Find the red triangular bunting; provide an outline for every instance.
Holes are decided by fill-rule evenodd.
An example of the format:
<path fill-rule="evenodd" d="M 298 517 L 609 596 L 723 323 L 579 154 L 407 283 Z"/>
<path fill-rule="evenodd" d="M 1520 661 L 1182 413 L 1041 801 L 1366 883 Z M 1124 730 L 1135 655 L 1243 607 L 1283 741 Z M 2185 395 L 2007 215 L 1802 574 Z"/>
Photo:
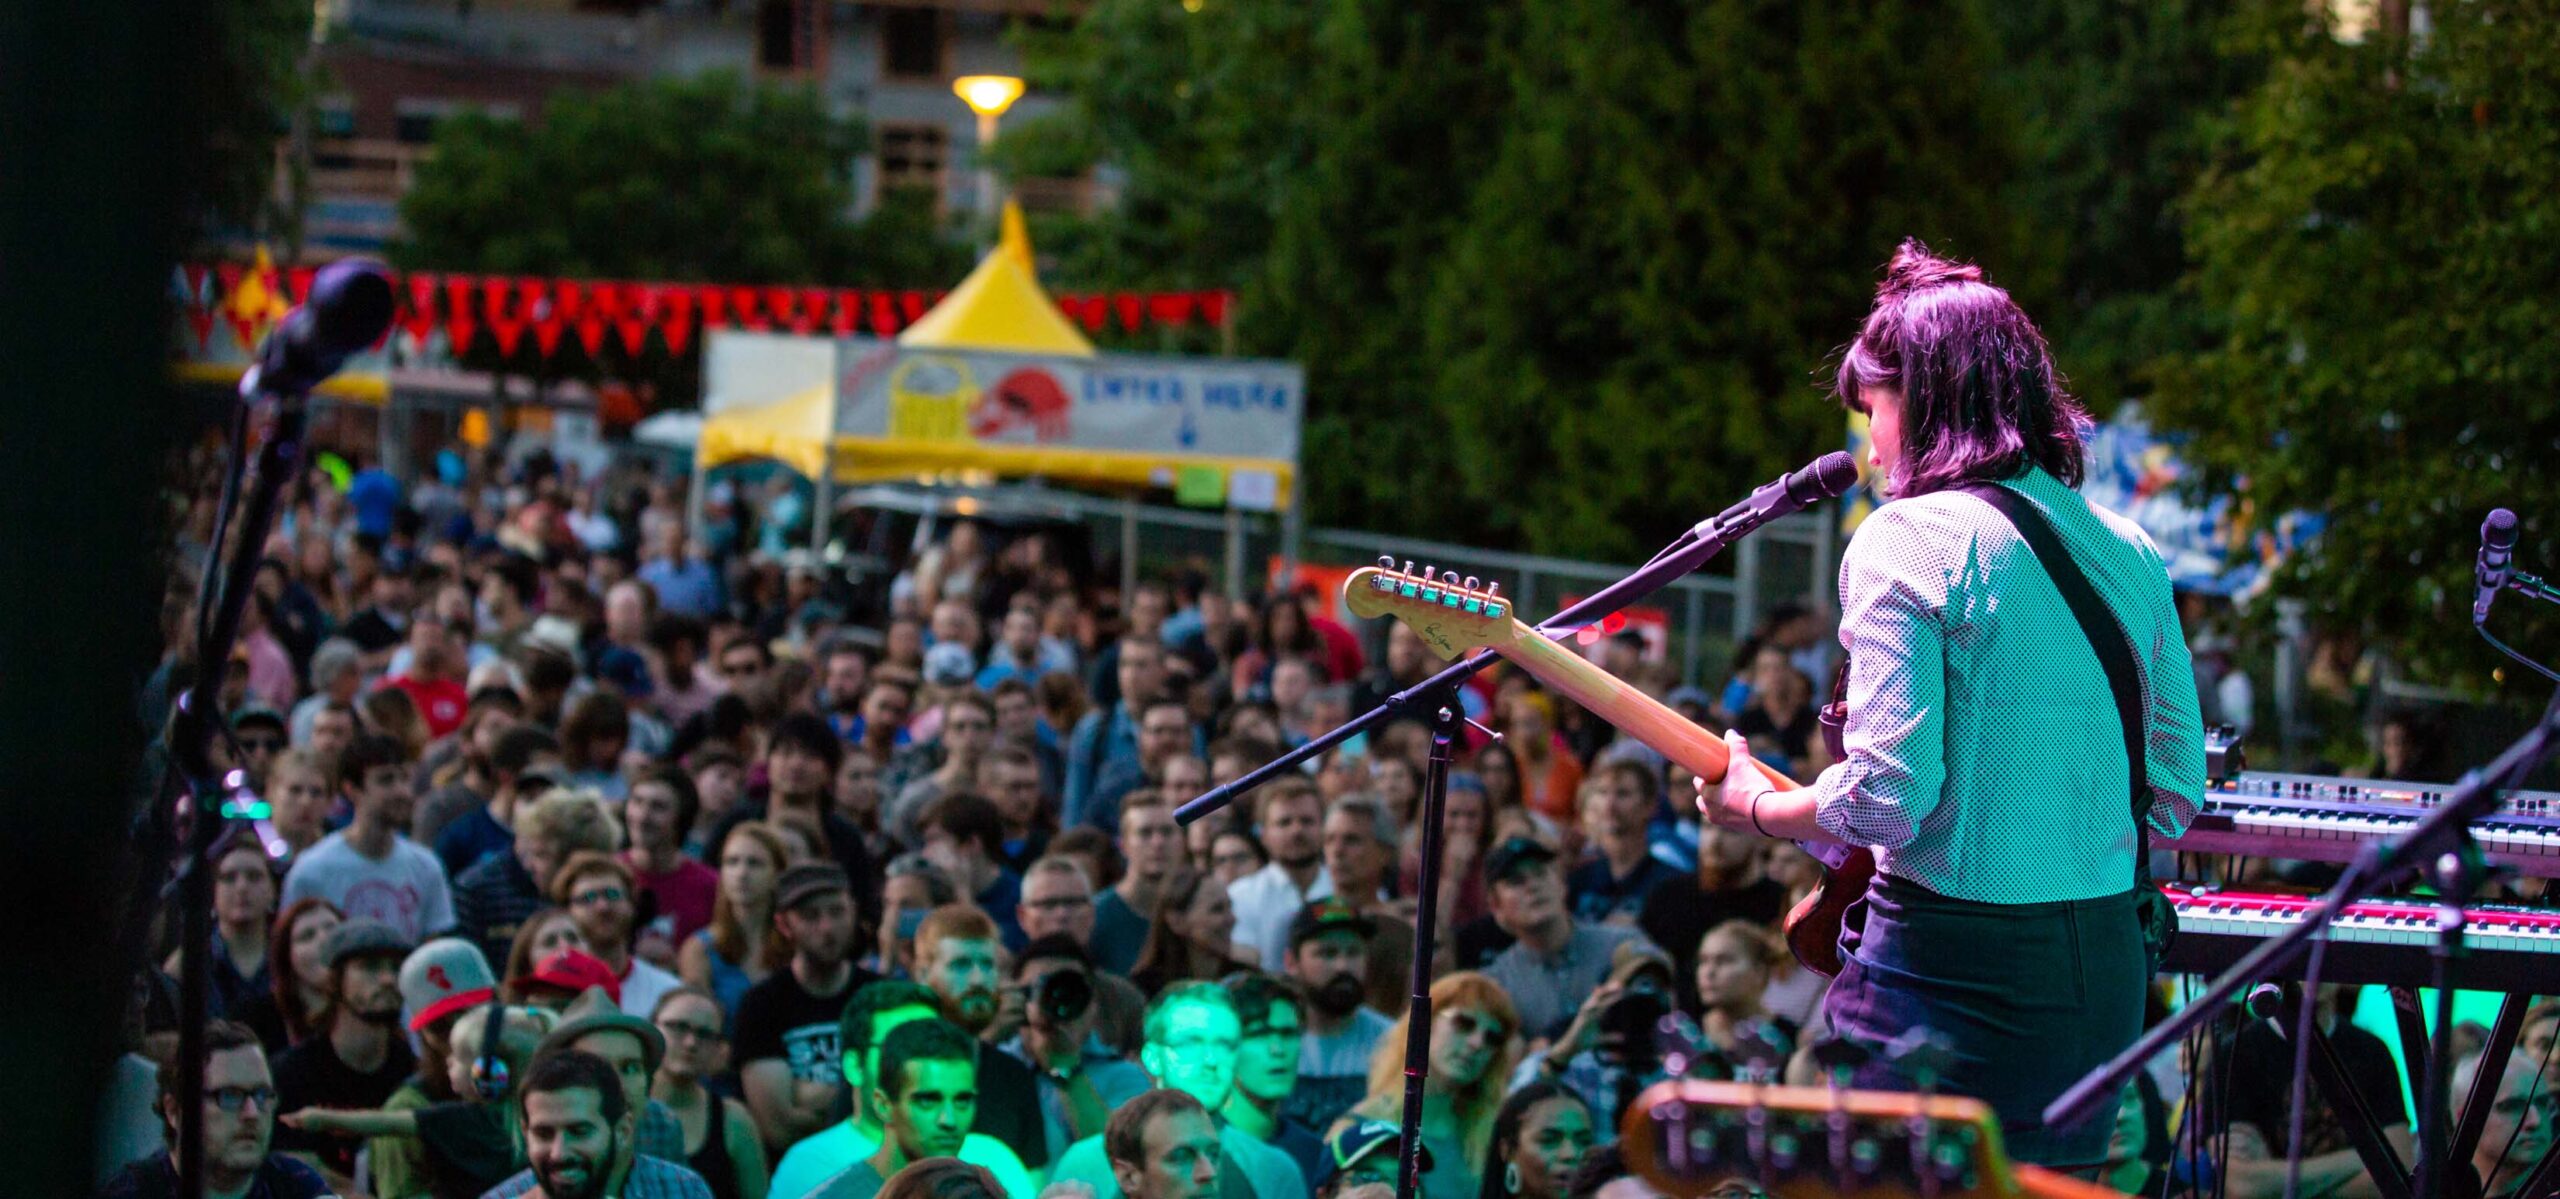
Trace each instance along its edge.
<path fill-rule="evenodd" d="M 826 322 L 828 315 L 828 307 L 832 299 L 832 293 L 822 288 L 807 288 L 802 291 L 800 316 L 793 326 L 794 333 L 811 334 Z"/>
<path fill-rule="evenodd" d="M 733 315 L 741 327 L 755 331 L 761 331 L 770 327 L 761 310 L 757 289 L 742 286 L 730 289 L 729 298 Z"/>
<path fill-rule="evenodd" d="M 691 341 L 694 327 L 694 294 L 686 289 L 672 288 L 664 291 L 663 313 L 658 328 L 671 354 L 682 355 Z"/>
<path fill-rule="evenodd" d="M 1233 298 L 1231 291 L 1219 290 L 1201 293 L 1199 299 L 1203 318 L 1212 326 L 1224 328 Z"/>
<path fill-rule="evenodd" d="M 535 321 L 533 325 L 536 346 L 541 356 L 547 360 L 555 354 L 566 325 L 555 316 Z"/>
<path fill-rule="evenodd" d="M 478 291 L 476 280 L 466 276 L 446 276 L 444 282 L 448 299 L 447 312 L 449 317 L 465 313 L 470 309 L 472 296 Z"/>
<path fill-rule="evenodd" d="M 416 306 L 410 306 L 402 315 L 398 323 L 400 328 L 412 338 L 414 344 L 422 349 L 426 341 L 435 328 L 436 320 L 432 312 Z"/>
<path fill-rule="evenodd" d="M 515 281 L 520 313 L 529 317 L 537 316 L 536 308 L 548 297 L 550 286 L 547 280 L 532 278 L 521 278 Z"/>
<path fill-rule="evenodd" d="M 1140 329 L 1143 323 L 1144 303 L 1143 298 L 1134 294 L 1120 294 L 1112 299 L 1124 328 L 1133 331 Z"/>
<path fill-rule="evenodd" d="M 647 322 L 637 317 L 627 317 L 615 323 L 622 346 L 631 357 L 638 357 L 642 352 L 648 330 Z"/>
<path fill-rule="evenodd" d="M 439 277 L 431 273 L 417 272 L 406 276 L 405 282 L 409 299 L 409 306 L 413 312 L 432 313 L 439 288 Z"/>
<path fill-rule="evenodd" d="M 508 300 L 513 291 L 513 286 L 510 280 L 498 277 L 489 277 L 479 280 L 484 305 L 483 316 L 489 320 L 494 332 L 497 319 L 508 310 Z"/>
<path fill-rule="evenodd" d="M 892 336 L 900 327 L 892 296 L 885 292 L 870 293 L 870 317 L 873 333 L 883 337 Z"/>
<path fill-rule="evenodd" d="M 575 323 L 575 332 L 579 342 L 591 359 L 600 356 L 608 326 L 605 318 L 591 311 Z"/>
<path fill-rule="evenodd" d="M 586 311 L 587 290 L 585 283 L 563 280 L 554 285 L 553 303 L 555 312 L 563 322 L 577 322 Z"/>
<path fill-rule="evenodd" d="M 765 309 L 774 319 L 787 325 L 796 323 L 800 315 L 799 294 L 791 288 L 777 286 L 763 289 L 760 298 Z"/>
<path fill-rule="evenodd" d="M 240 263 L 225 261 L 216 264 L 214 270 L 220 286 L 220 295 L 214 298 L 217 303 L 227 298 L 236 291 L 245 273 L 245 267 Z"/>
<path fill-rule="evenodd" d="M 829 328 L 837 336 L 850 336 L 856 332 L 863 305 L 863 293 L 855 290 L 842 290 L 834 294 L 834 308 Z"/>
<path fill-rule="evenodd" d="M 1148 297 L 1147 305 L 1149 317 L 1159 324 L 1174 325 L 1185 325 L 1191 320 L 1195 297 L 1190 293 L 1160 293 Z"/>
<path fill-rule="evenodd" d="M 209 350 L 209 340 L 216 321 L 214 310 L 199 304 L 192 304 L 185 309 L 185 316 L 194 335 L 198 351 L 205 352 Z"/>
<path fill-rule="evenodd" d="M 727 327 L 727 293 L 718 287 L 702 287 L 695 292 L 696 302 L 702 314 L 702 325 L 705 330 Z"/>
<path fill-rule="evenodd" d="M 298 306 L 305 302 L 312 282 L 316 274 L 316 268 L 305 266 L 294 266 L 287 271 L 286 279 L 290 303 Z"/>
<path fill-rule="evenodd" d="M 898 299 L 899 310 L 904 322 L 910 324 L 921 318 L 929 307 L 927 296 L 921 291 L 907 291 L 899 294 Z"/>
<path fill-rule="evenodd" d="M 530 323 L 518 314 L 502 317 L 492 317 L 488 322 L 501 355 L 511 359 L 515 354 Z"/>
<path fill-rule="evenodd" d="M 445 323 L 450 354 L 458 359 L 464 354 L 475 339 L 478 327 L 476 322 L 466 310 L 457 307 L 448 313 Z"/>

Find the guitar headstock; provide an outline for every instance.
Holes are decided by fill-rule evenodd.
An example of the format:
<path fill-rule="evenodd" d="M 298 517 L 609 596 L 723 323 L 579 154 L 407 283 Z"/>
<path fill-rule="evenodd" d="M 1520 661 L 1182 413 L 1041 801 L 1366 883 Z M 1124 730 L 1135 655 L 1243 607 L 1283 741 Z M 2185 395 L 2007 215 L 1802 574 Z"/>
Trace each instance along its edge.
<path fill-rule="evenodd" d="M 1358 617 L 1393 616 L 1407 625 L 1439 657 L 1446 660 L 1475 649 L 1511 644 L 1519 630 L 1509 599 L 1500 595 L 1498 584 L 1479 586 L 1477 578 L 1445 574 L 1428 565 L 1417 570 L 1409 560 L 1400 570 L 1390 557 L 1381 557 L 1378 566 L 1359 568 L 1345 580 L 1344 603 Z"/>
<path fill-rule="evenodd" d="M 1673 1199 L 1700 1199 L 1739 1181 L 1781 1199 L 1828 1199 L 1853 1193 L 1875 1199 L 2008 1199 L 2021 1193 L 2000 1142 L 1995 1116 L 1984 1103 L 1967 1098 L 1674 1079 L 1648 1088 L 1628 1110 L 1621 1130 L 1628 1168 Z"/>

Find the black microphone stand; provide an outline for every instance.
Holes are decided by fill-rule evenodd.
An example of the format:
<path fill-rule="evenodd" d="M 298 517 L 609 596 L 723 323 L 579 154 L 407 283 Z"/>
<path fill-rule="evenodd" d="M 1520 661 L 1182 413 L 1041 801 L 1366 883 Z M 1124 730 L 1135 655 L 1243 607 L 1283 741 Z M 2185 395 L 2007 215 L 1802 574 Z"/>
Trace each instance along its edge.
<path fill-rule="evenodd" d="M 2419 870 L 2428 870 L 2439 887 L 2437 937 L 2433 947 L 2433 983 L 2438 992 L 2434 1045 L 2429 1052 L 2417 1123 L 2417 1178 L 2411 1192 L 2415 1199 L 2440 1199 L 2448 1171 L 2461 1164 L 2447 1159 L 2453 976 L 2462 950 L 2463 911 L 2476 887 L 2488 878 L 2469 826 L 2497 811 L 2504 791 L 2518 787 L 2560 740 L 2560 694 L 2556 692 L 2536 726 L 2485 767 L 2468 773 L 2437 808 L 2401 836 L 2367 845 L 2315 912 L 2299 924 L 2255 947 L 2170 1017 L 2052 1101 L 2042 1112 L 2046 1126 L 2067 1126 L 2092 1117 L 2102 1105 L 2114 1104 L 2125 1082 L 2149 1060 L 2216 1015 L 2235 993 L 2256 981 L 2274 976 L 2301 956 L 2346 907 Z"/>
<path fill-rule="evenodd" d="M 1398 1199 L 1414 1199 L 1419 1185 L 1420 1123 L 1427 1077 L 1432 1015 L 1429 994 L 1436 943 L 1438 886 L 1444 846 L 1442 824 L 1452 747 L 1463 712 L 1458 689 L 1462 681 L 1488 666 L 1497 655 L 1488 650 L 1476 652 L 1260 768 L 1181 805 L 1174 815 L 1185 826 L 1229 806 L 1236 798 L 1380 722 L 1407 713 L 1425 713 L 1431 722 L 1431 743 L 1421 799 L 1421 863 L 1406 1041 L 1406 1093 L 1402 1115 Z M 1614 613 L 1690 573 L 1723 549 L 1768 522 L 1840 493 L 1855 474 L 1846 454 L 1834 454 L 1755 491 L 1751 497 L 1689 531 L 1634 572 L 1541 623 L 1535 633 L 1558 637 Z"/>

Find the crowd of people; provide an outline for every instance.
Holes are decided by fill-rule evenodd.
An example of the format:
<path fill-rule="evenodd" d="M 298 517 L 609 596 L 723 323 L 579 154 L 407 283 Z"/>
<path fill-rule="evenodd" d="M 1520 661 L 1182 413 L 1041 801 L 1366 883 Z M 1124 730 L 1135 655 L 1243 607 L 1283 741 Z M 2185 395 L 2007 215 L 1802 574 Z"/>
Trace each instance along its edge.
<path fill-rule="evenodd" d="M 1196 573 L 1142 582 L 1127 596 L 1077 587 L 1044 542 L 960 524 L 898 578 L 884 623 L 848 622 L 814 562 L 770 553 L 734 529 L 689 534 L 678 484 L 594 479 L 538 457 L 508 467 L 465 461 L 418 482 L 369 467 L 342 489 L 315 471 L 272 536 L 237 652 L 220 665 L 190 661 L 182 620 L 212 549 L 209 494 L 184 521 L 168 657 L 147 692 L 154 719 L 199 670 L 223 669 L 227 756 L 268 807 L 214 849 L 213 1027 L 206 1064 L 211 1194 L 258 1195 L 1031 1199 L 1047 1190 L 1100 1199 L 1308 1199 L 1392 1186 L 1405 1093 L 1404 1029 L 1415 964 L 1424 725 L 1395 719 L 1185 827 L 1173 807 L 1268 763 L 1438 666 L 1403 625 L 1353 631 L 1312 591 L 1226 596 Z M 1790 959 L 1775 926 L 1819 872 L 1796 846 L 1699 824 L 1686 771 L 1514 672 L 1483 673 L 1462 694 L 1472 717 L 1447 796 L 1421 1149 L 1431 1199 L 1539 1199 L 1643 1192 L 1613 1148 L 1631 1097 L 1662 1070 L 1656 1031 L 1685 1014 L 1706 1068 L 1813 1082 L 1825 979 Z M 1815 612 L 1775 611 L 1718 691 L 1684 686 L 1630 634 L 1597 645 L 1604 666 L 1802 779 L 1827 765 L 1812 698 L 1834 652 Z M 109 1102 L 104 1194 L 168 1194 L 171 1181 L 173 954 L 136 986 L 134 1046 Z M 2129 1166 L 2168 1160 L 2158 1113 L 2120 1137 Z"/>

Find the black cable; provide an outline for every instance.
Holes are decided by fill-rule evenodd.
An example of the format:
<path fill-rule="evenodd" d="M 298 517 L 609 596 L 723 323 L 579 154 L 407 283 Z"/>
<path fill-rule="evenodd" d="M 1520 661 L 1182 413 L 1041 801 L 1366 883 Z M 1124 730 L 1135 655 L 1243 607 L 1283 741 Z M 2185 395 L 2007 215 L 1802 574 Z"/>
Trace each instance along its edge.
<path fill-rule="evenodd" d="M 200 660 L 210 638 L 212 618 L 220 606 L 221 565 L 232 519 L 236 513 L 241 486 L 247 471 L 249 405 L 244 402 L 233 406 L 221 492 L 208 544 L 206 568 L 200 583 L 200 596 L 194 628 L 195 650 Z M 204 662 L 198 661 L 199 669 L 210 669 Z"/>
<path fill-rule="evenodd" d="M 2507 656 L 2533 670 L 2547 679 L 2560 684 L 2560 674 L 2525 656 L 2509 646 L 2487 630 L 2485 625 L 2475 625 L 2476 632 L 2494 647 Z"/>
<path fill-rule="evenodd" d="M 2290 1106 L 2288 1140 L 2288 1159 L 2284 1199 L 2297 1199 L 2299 1192 L 2311 1037 L 2318 1007 L 2319 981 L 2334 922 L 2343 909 L 2343 897 L 2354 892 L 2363 879 L 2367 865 L 2361 860 L 2350 865 L 2329 893 L 2316 920 L 2324 926 L 2320 935 L 2314 936 L 2306 967 L 2302 993 L 2295 1023 L 2294 1058 L 2290 1083 Z M 2449 997 L 2439 997 L 2441 1002 L 2450 1002 Z"/>

